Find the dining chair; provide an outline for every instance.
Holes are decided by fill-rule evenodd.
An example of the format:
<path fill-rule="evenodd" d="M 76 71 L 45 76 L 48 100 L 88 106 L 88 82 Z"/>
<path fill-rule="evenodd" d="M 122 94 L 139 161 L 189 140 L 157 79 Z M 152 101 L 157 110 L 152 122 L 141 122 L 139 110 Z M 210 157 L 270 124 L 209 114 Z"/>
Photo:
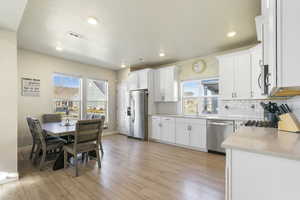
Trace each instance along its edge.
<path fill-rule="evenodd" d="M 27 117 L 26 120 L 32 137 L 32 146 L 29 159 L 32 160 L 34 160 L 34 157 L 36 153 L 36 146 L 39 141 L 39 140 L 36 134 L 35 134 L 33 122 L 35 120 L 31 117 Z"/>
<path fill-rule="evenodd" d="M 49 123 L 58 122 L 62 122 L 62 118 L 61 114 L 46 114 L 42 115 L 43 124 L 44 123 Z"/>
<path fill-rule="evenodd" d="M 101 169 L 101 162 L 99 152 L 99 148 L 102 135 L 102 129 L 104 121 L 101 119 L 94 119 L 92 120 L 79 120 L 76 124 L 76 129 L 74 138 L 74 142 L 73 144 L 69 144 L 64 146 L 64 167 L 66 168 L 68 164 L 68 154 L 70 154 L 74 156 L 74 160 L 75 174 L 76 178 L 78 175 L 78 154 L 81 153 L 87 153 L 95 150 L 99 169 L 100 167 Z"/>
<path fill-rule="evenodd" d="M 36 138 L 37 137 L 38 138 L 37 143 L 37 148 L 35 157 L 35 161 L 36 163 L 39 156 L 37 155 L 41 152 L 42 152 L 41 159 L 39 164 L 39 168 L 41 171 L 47 161 L 56 160 L 63 148 L 64 142 L 65 141 L 59 138 L 51 139 L 47 140 L 46 137 L 46 136 L 41 126 L 41 124 L 39 120 L 37 119 L 33 119 L 32 124 L 33 130 Z M 59 150 L 58 152 L 56 151 Z"/>

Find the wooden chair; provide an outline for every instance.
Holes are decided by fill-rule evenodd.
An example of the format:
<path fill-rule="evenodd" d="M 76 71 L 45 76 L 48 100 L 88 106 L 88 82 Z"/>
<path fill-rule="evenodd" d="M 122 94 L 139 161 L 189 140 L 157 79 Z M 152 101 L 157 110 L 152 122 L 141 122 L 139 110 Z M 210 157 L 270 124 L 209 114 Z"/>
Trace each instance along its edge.
<path fill-rule="evenodd" d="M 56 160 L 63 148 L 64 142 L 65 141 L 58 138 L 54 139 L 46 140 L 46 136 L 42 128 L 39 120 L 33 118 L 32 125 L 35 136 L 36 137 L 38 138 L 37 143 L 37 149 L 35 158 L 35 162 L 37 162 L 38 156 L 38 155 L 42 150 L 42 154 L 39 166 L 39 167 L 41 171 L 44 166 L 46 161 L 55 160 Z M 56 151 L 59 150 L 59 152 Z"/>
<path fill-rule="evenodd" d="M 38 137 L 36 135 L 34 130 L 34 126 L 33 123 L 34 119 L 30 117 L 27 117 L 26 120 L 32 137 L 32 147 L 30 155 L 30 160 L 34 160 L 34 157 L 36 153 L 36 146 L 39 141 Z"/>
<path fill-rule="evenodd" d="M 43 123 L 49 123 L 58 122 L 62 122 L 62 116 L 59 114 L 44 114 L 42 117 Z"/>
<path fill-rule="evenodd" d="M 65 168 L 67 167 L 68 153 L 74 156 L 74 160 L 75 174 L 76 178 L 78 175 L 78 157 L 77 157 L 79 153 L 87 153 L 95 150 L 99 169 L 100 167 L 101 169 L 101 162 L 99 152 L 99 148 L 101 140 L 102 134 L 102 129 L 104 121 L 101 119 L 95 119 L 91 120 L 81 120 L 76 123 L 76 130 L 73 144 L 65 145 L 64 148 L 64 162 Z"/>

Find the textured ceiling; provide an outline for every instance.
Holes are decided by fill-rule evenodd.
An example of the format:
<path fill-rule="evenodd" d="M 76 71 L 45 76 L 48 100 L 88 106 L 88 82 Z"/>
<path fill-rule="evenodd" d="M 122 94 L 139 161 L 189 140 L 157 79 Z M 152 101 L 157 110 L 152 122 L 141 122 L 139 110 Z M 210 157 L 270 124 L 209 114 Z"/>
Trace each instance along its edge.
<path fill-rule="evenodd" d="M 260 12 L 260 0 L 150 0 L 42 0 L 28 0 L 28 2 L 18 34 L 19 43 L 20 47 L 89 64 L 115 69 L 120 69 L 121 63 L 133 65 L 158 64 L 200 56 L 249 44 L 256 41 L 255 23 L 254 19 Z M 94 16 L 99 20 L 99 24 L 95 26 L 88 24 L 86 20 L 90 16 Z M 82 35 L 82 39 L 74 39 L 67 34 L 70 30 Z M 233 38 L 227 38 L 226 33 L 232 30 L 236 31 L 237 35 Z M 56 51 L 55 47 L 59 44 L 64 49 L 60 52 Z M 167 55 L 161 59 L 158 55 L 161 50 Z M 138 59 L 143 58 L 144 64 Z"/>

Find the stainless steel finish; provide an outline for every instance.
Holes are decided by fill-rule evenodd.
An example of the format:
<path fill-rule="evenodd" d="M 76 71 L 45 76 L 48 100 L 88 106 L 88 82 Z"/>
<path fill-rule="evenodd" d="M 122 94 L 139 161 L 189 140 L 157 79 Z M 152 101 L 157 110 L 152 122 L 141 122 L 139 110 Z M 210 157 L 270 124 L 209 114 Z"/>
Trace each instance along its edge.
<path fill-rule="evenodd" d="M 226 138 L 234 132 L 234 121 L 226 120 L 207 120 L 207 142 L 208 150 L 216 152 L 225 153 L 225 149 L 221 147 L 221 145 Z"/>
<path fill-rule="evenodd" d="M 147 140 L 148 138 L 148 118 L 147 120 L 148 112 L 148 97 L 147 90 L 133 90 L 135 91 L 130 91 L 130 108 L 131 110 L 129 130 L 129 137 L 130 137 Z"/>
<path fill-rule="evenodd" d="M 264 95 L 268 95 L 269 91 L 269 85 L 270 87 L 269 78 L 270 77 L 269 70 L 269 66 L 267 65 L 262 65 L 260 66 L 261 68 L 261 73 L 259 77 L 259 86 L 261 89 L 261 94 Z"/>

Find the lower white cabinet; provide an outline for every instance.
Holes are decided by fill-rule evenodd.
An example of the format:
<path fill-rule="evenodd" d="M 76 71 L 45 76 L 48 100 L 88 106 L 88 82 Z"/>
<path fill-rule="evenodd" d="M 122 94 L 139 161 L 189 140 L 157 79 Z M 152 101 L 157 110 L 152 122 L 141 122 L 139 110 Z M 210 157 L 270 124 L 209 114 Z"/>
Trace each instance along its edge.
<path fill-rule="evenodd" d="M 198 119 L 180 118 L 176 118 L 176 144 L 188 146 L 201 149 L 206 150 L 206 120 L 204 119 Z"/>
<path fill-rule="evenodd" d="M 175 119 L 173 118 L 166 117 L 162 117 L 161 120 L 161 139 L 162 141 L 171 143 L 175 143 Z"/>
<path fill-rule="evenodd" d="M 170 117 L 152 116 L 151 138 L 161 142 L 173 144 L 181 146 L 190 147 L 194 149 L 202 150 L 203 151 L 207 151 L 206 140 L 206 119 L 201 119 L 179 118 Z"/>
<path fill-rule="evenodd" d="M 152 118 L 152 122 L 151 137 L 152 139 L 159 140 L 161 139 L 161 118 L 159 117 L 153 116 Z"/>

